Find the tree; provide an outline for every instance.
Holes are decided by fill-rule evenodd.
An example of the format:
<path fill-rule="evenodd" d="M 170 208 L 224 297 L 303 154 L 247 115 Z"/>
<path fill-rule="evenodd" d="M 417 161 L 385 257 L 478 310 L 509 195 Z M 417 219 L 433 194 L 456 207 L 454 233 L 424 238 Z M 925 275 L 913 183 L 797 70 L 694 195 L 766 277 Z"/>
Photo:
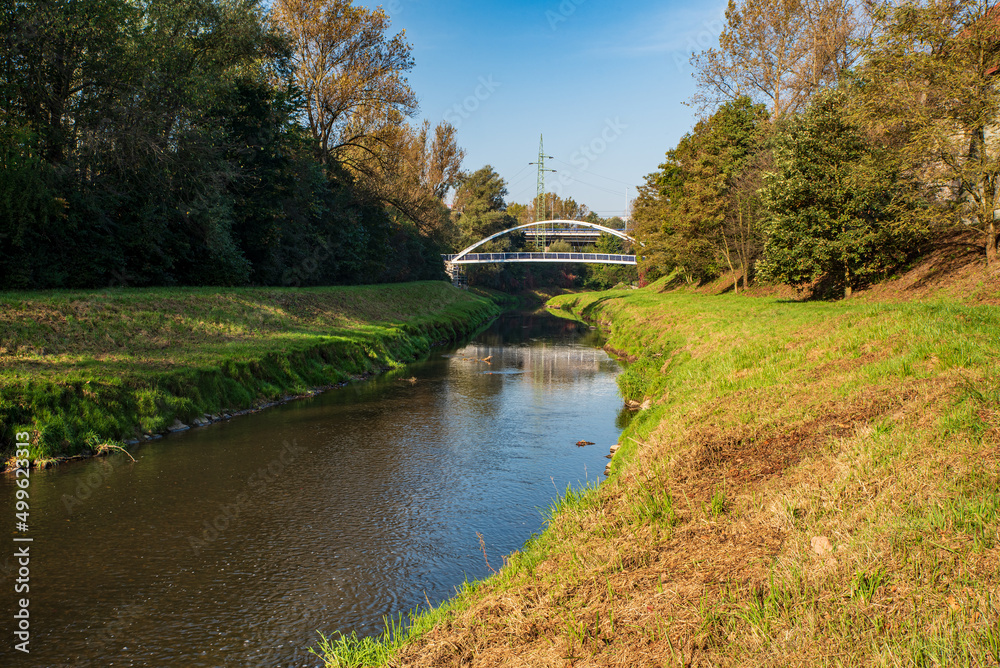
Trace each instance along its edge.
<path fill-rule="evenodd" d="M 738 291 L 738 280 L 742 277 L 744 290 L 748 287 L 751 274 L 763 249 L 764 238 L 763 221 L 766 214 L 760 194 L 764 184 L 764 175 L 773 169 L 773 152 L 765 147 L 748 157 L 746 164 L 730 179 L 728 203 L 721 232 L 726 260 L 733 274 L 734 292 Z M 736 274 L 732 261 L 734 257 L 741 272 Z"/>
<path fill-rule="evenodd" d="M 507 192 L 506 186 L 502 178 L 489 164 L 464 178 L 456 193 L 454 208 L 458 215 L 457 223 L 461 232 L 460 247 L 463 248 L 493 234 L 515 226 L 518 222 L 507 210 L 505 199 Z M 511 233 L 488 244 L 484 252 L 501 252 L 512 249 L 523 243 L 523 234 Z"/>
<path fill-rule="evenodd" d="M 938 186 L 938 201 L 956 213 L 956 222 L 974 228 L 983 235 L 987 265 L 995 266 L 998 258 L 995 213 L 1000 207 L 1000 142 L 995 131 L 1000 113 L 1000 92 L 995 81 L 1000 64 L 1000 12 L 986 0 L 911 0 L 898 6 L 882 5 L 879 15 L 886 26 L 869 47 L 859 77 L 864 123 L 884 141 L 898 141 L 908 168 Z"/>
<path fill-rule="evenodd" d="M 465 150 L 458 146 L 456 138 L 457 130 L 453 125 L 445 121 L 440 122 L 434 129 L 433 137 L 430 136 L 430 123 L 426 119 L 411 145 L 412 161 L 416 165 L 421 181 L 438 200 L 443 200 L 451 189 L 457 187 L 461 180 L 461 165 L 465 155 Z"/>
<path fill-rule="evenodd" d="M 245 283 L 249 268 L 233 237 L 234 213 L 230 187 L 241 175 L 241 165 L 227 158 L 228 138 L 216 112 L 218 103 L 238 82 L 261 75 L 261 63 L 280 62 L 280 42 L 262 26 L 260 4 L 254 0 L 184 0 L 168 3 L 137 3 L 124 0 L 41 0 L 37 2 L 6 2 L 0 15 L 0 35 L 7 57 L 0 59 L 0 123 L 24 131 L 32 144 L 26 148 L 45 163 L 49 190 L 66 204 L 58 224 L 33 225 L 28 221 L 0 220 L 0 229 L 16 223 L 43 235 L 48 252 L 24 268 L 36 285 L 76 286 L 167 283 Z"/>
<path fill-rule="evenodd" d="M 337 160 L 320 163 L 311 129 L 300 126 L 306 114 L 305 96 L 292 85 L 289 39 L 275 31 L 260 0 L 174 0 L 170 2 L 137 2 L 130 0 L 0 0 L 0 213 L 0 287 L 99 287 L 117 285 L 325 284 L 438 277 L 441 273 L 439 239 L 420 234 L 413 220 L 388 207 Z M 362 99 L 351 112 L 354 121 L 382 119 L 385 138 L 406 137 L 399 107 L 375 114 L 376 106 Z M 349 41 L 379 42 L 378 28 L 357 29 L 357 12 L 344 11 L 339 19 Z M 447 211 L 432 191 L 441 184 L 419 183 L 429 205 L 417 212 L 447 223 Z M 455 157 L 456 148 L 442 129 L 440 155 Z M 17 272 L 3 270 L 10 264 L 1 258 L 18 258 Z M 395 156 L 398 141 L 378 157 Z M 350 63 L 377 61 L 361 54 Z M 371 92 L 359 79 L 353 89 Z"/>
<path fill-rule="evenodd" d="M 462 162 L 466 152 L 457 145 L 454 127 L 446 122 L 439 123 L 431 137 L 430 124 L 426 119 L 418 129 L 408 125 L 402 126 L 393 141 L 395 145 L 368 173 L 363 183 L 378 199 L 396 209 L 426 235 L 450 235 L 447 231 L 449 216 L 443 200 L 450 190 L 460 183 Z"/>
<path fill-rule="evenodd" d="M 654 280 L 679 268 L 681 262 L 674 251 L 676 238 L 673 217 L 674 206 L 682 195 L 685 175 L 679 159 L 689 138 L 685 135 L 676 148 L 666 152 L 666 160 L 657 171 L 646 175 L 644 184 L 638 187 L 638 193 L 633 206 L 634 236 L 643 243 L 639 264 L 639 273 L 643 280 Z"/>
<path fill-rule="evenodd" d="M 334 159 L 366 173 L 366 161 L 380 159 L 385 148 L 396 146 L 393 139 L 403 117 L 413 114 L 417 108 L 417 100 L 404 75 L 414 66 L 409 45 L 405 42 L 403 32 L 387 38 L 390 21 L 384 10 L 354 6 L 350 0 L 276 0 L 272 12 L 273 20 L 293 41 L 293 81 L 305 96 L 305 119 L 316 144 L 317 156 L 324 165 Z"/>
<path fill-rule="evenodd" d="M 682 223 L 690 244 L 696 245 L 706 257 L 699 278 L 706 279 L 717 273 L 724 263 L 734 277 L 734 291 L 738 289 L 737 281 L 742 274 L 745 288 L 759 249 L 759 212 L 755 205 L 756 193 L 751 186 L 757 177 L 755 159 L 764 151 L 764 139 L 769 128 L 767 112 L 763 104 L 755 104 L 745 95 L 721 106 L 708 120 L 692 142 L 686 165 L 689 175 L 684 184 L 684 195 L 681 199 Z"/>
<path fill-rule="evenodd" d="M 636 235 L 646 244 L 642 249 L 644 270 L 657 275 L 677 272 L 690 283 L 715 277 L 726 265 L 733 273 L 735 282 L 740 275 L 735 271 L 738 266 L 746 282 L 759 247 L 758 218 L 753 202 L 755 193 L 748 189 L 756 155 L 762 151 L 768 116 L 762 104 L 754 104 L 745 95 L 723 105 L 708 119 L 698 122 L 692 132 L 683 137 L 676 148 L 668 153 L 668 162 L 641 187 L 635 206 Z"/>
<path fill-rule="evenodd" d="M 470 174 L 463 175 L 456 193 L 453 209 L 464 216 L 465 210 L 504 213 L 507 208 L 505 198 L 508 193 L 504 180 L 489 164 Z"/>
<path fill-rule="evenodd" d="M 848 0 L 741 0 L 729 0 L 719 46 L 693 55 L 691 61 L 695 68 L 699 91 L 694 100 L 704 110 L 723 102 L 746 96 L 769 105 L 773 117 L 778 118 L 803 108 L 810 96 L 822 87 L 836 82 L 854 63 L 858 54 L 856 40 L 866 33 L 868 23 L 864 20 L 862 11 Z"/>
<path fill-rule="evenodd" d="M 460 235 L 455 250 L 460 250 L 491 235 L 517 225 L 517 220 L 507 209 L 506 201 L 507 189 L 504 181 L 489 164 L 472 173 L 464 176 L 456 192 L 453 212 Z M 488 285 L 495 288 L 516 288 L 525 272 L 524 268 L 510 264 L 479 265 L 469 270 L 469 284 Z M 504 235 L 477 249 L 477 252 L 507 252 L 517 250 L 524 247 L 524 235 L 518 231 Z"/>
<path fill-rule="evenodd" d="M 853 122 L 845 109 L 844 92 L 831 92 L 818 97 L 805 114 L 792 120 L 775 139 L 775 172 L 767 175 L 762 195 L 767 210 L 766 241 L 759 270 L 763 278 L 799 285 L 826 276 L 842 287 L 846 298 L 860 282 L 885 274 L 903 262 L 925 232 L 918 216 L 919 198 L 903 172 L 897 156 L 876 144 Z"/>
<path fill-rule="evenodd" d="M 624 265 L 598 264 L 586 265 L 586 273 L 585 284 L 589 287 L 602 290 L 611 288 L 620 283 L 633 283 L 637 278 L 637 272 L 635 267 Z M 626 250 L 625 241 L 616 236 L 605 233 L 601 233 L 594 245 L 593 252 L 605 254 L 623 254 Z M 608 221 L 613 228 L 615 223 Z"/>
<path fill-rule="evenodd" d="M 516 220 L 516 224 L 519 225 L 526 224 L 534 221 L 534 217 L 530 205 L 528 205 L 517 203 L 510 203 L 507 208 L 508 213 Z"/>

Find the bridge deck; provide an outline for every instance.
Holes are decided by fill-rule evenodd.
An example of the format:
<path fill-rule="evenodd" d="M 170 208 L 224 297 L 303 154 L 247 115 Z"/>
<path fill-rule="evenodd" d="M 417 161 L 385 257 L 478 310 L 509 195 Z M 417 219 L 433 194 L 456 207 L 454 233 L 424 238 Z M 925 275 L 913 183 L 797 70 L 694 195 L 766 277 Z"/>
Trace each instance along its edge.
<path fill-rule="evenodd" d="M 456 264 L 533 262 L 571 262 L 633 265 L 637 264 L 636 255 L 587 253 L 514 252 L 516 253 L 468 253 L 456 262 L 454 259 L 457 255 L 441 255 L 445 262 Z"/>

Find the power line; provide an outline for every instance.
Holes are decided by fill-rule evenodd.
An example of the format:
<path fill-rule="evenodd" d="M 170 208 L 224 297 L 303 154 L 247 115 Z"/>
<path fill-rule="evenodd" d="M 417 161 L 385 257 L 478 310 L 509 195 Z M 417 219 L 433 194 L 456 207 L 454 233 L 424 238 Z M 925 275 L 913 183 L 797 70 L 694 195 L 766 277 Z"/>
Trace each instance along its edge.
<path fill-rule="evenodd" d="M 575 176 L 570 177 L 575 181 L 593 188 L 610 194 L 621 195 L 621 191 L 614 191 L 606 188 L 583 180 Z"/>
<path fill-rule="evenodd" d="M 581 171 L 585 171 L 587 174 L 592 175 L 612 181 L 628 186 L 632 186 L 632 184 L 616 179 L 609 177 L 587 170 L 579 170 Z M 557 158 L 552 158 L 556 161 L 569 166 L 575 168 L 575 166 L 562 160 Z"/>
<path fill-rule="evenodd" d="M 510 179 L 511 182 L 528 169 L 531 165 L 529 164 L 524 166 L 513 175 Z"/>
<path fill-rule="evenodd" d="M 512 189 L 514 185 L 523 181 L 531 175 L 529 171 L 528 173 L 526 173 L 518 179 L 517 180 L 513 180 L 509 185 L 508 183 L 508 190 Z"/>

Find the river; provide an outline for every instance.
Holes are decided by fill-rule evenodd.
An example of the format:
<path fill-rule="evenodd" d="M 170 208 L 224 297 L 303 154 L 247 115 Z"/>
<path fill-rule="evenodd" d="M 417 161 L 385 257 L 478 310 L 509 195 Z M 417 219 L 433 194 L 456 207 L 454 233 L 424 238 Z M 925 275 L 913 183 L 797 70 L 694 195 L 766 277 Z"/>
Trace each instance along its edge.
<path fill-rule="evenodd" d="M 621 403 L 614 380 L 619 366 L 600 349 L 599 334 L 584 325 L 545 314 L 507 314 L 459 349 L 434 351 L 428 360 L 385 375 L 248 416 L 179 434 L 136 448 L 134 462 L 123 454 L 34 472 L 31 477 L 30 655 L 14 651 L 12 634 L 16 570 L 11 537 L 0 555 L 0 589 L 4 619 L 0 666 L 319 666 L 321 662 L 307 652 L 321 632 L 378 633 L 385 617 L 446 600 L 465 579 L 484 578 L 494 568 L 542 527 L 542 513 L 564 489 L 601 481 L 609 446 L 617 441 Z M 14 479 L 0 478 L 0 506 L 9 525 L 14 519 Z"/>

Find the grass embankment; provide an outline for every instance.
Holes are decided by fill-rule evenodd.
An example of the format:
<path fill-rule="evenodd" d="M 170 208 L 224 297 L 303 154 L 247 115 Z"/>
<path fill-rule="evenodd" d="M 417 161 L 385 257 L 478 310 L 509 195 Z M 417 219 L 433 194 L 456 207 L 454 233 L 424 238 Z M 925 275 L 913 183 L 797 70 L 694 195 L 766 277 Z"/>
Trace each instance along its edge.
<path fill-rule="evenodd" d="M 436 343 L 468 335 L 501 310 L 495 300 L 460 290 L 440 281 L 392 285 L 301 289 L 143 289 L 84 292 L 0 293 L 0 449 L 9 455 L 15 431 L 33 433 L 32 460 L 87 452 L 104 440 L 125 440 L 166 431 L 176 418 L 183 422 L 207 414 L 243 409 L 417 359 Z"/>
<path fill-rule="evenodd" d="M 728 296 L 666 294 L 645 290 L 557 296 L 550 303 L 608 327 L 610 346 L 636 359 L 620 377 L 626 399 L 653 401 L 626 429 L 609 479 L 597 489 L 564 497 L 544 532 L 511 557 L 499 576 L 465 586 L 455 600 L 419 619 L 397 642 L 327 644 L 327 659 L 335 666 L 334 649 L 352 661 L 366 651 L 393 666 L 458 666 L 990 666 L 1000 660 L 1000 308 L 934 303 L 795 302 Z"/>

